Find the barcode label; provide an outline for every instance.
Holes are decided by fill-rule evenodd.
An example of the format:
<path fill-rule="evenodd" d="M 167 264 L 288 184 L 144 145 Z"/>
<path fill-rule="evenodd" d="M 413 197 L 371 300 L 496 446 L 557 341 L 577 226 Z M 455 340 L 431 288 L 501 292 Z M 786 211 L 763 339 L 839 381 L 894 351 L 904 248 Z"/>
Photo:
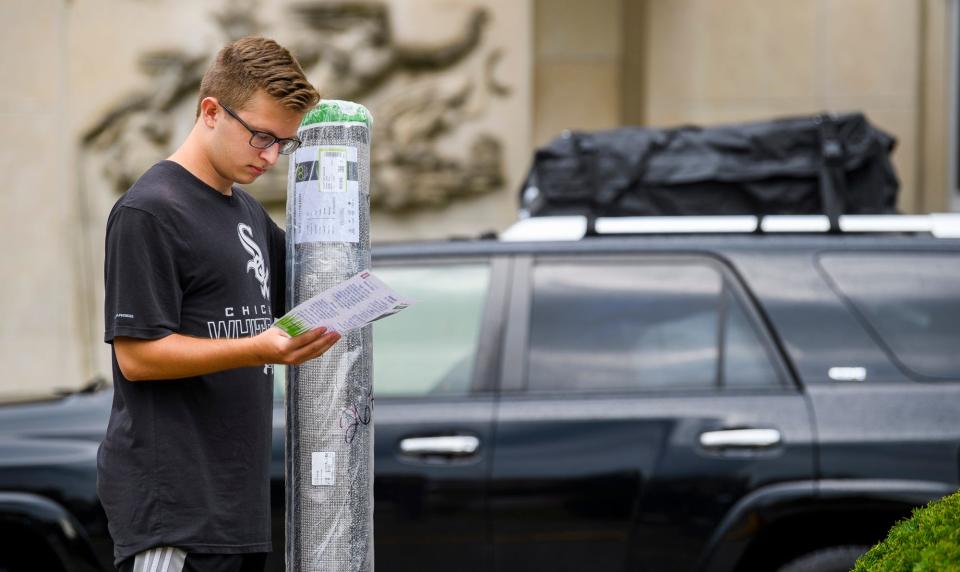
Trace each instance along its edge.
<path fill-rule="evenodd" d="M 335 452 L 312 452 L 312 464 L 311 468 L 312 482 L 312 486 L 330 486 L 334 485 L 335 463 Z"/>
<path fill-rule="evenodd" d="M 321 149 L 319 153 L 320 173 L 320 192 L 345 192 L 347 179 L 347 154 L 344 150 Z"/>

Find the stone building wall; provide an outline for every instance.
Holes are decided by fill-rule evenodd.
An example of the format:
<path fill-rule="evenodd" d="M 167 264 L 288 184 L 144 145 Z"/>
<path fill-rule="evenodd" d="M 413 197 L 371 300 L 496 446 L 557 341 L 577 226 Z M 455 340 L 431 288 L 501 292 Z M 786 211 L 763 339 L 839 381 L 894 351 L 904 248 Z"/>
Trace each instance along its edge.
<path fill-rule="evenodd" d="M 7 23 L 8 33 L 0 36 L 2 122 L 0 136 L 12 143 L 0 155 L 7 176 L 2 206 L 3 239 L 11 244 L 6 261 L 17 271 L 0 287 L 6 319 L 0 337 L 0 357 L 7 366 L 0 393 L 36 393 L 59 387 L 74 388 L 110 369 L 108 346 L 103 344 L 102 287 L 103 230 L 110 207 L 138 174 L 173 151 L 192 126 L 199 78 L 213 54 L 230 39 L 253 33 L 275 38 L 298 54 L 308 75 L 327 97 L 360 100 L 374 113 L 378 207 L 373 216 L 373 240 L 380 241 L 471 235 L 503 229 L 515 218 L 515 192 L 529 159 L 531 119 L 530 1 L 507 0 L 461 1 L 438 0 L 336 1 L 319 0 L 42 0 L 0 3 L 0 21 Z M 277 168 L 249 188 L 282 225 L 284 217 L 285 168 Z"/>
<path fill-rule="evenodd" d="M 895 135 L 899 143 L 892 159 L 901 177 L 900 209 L 905 213 L 949 211 L 948 178 L 949 100 L 952 57 L 950 6 L 958 0 L 601 0 L 587 3 L 573 0 L 536 0 L 534 14 L 535 59 L 533 139 L 539 145 L 565 129 L 597 129 L 625 125 L 668 127 L 690 124 L 708 125 L 824 112 L 863 111 L 874 124 Z"/>
<path fill-rule="evenodd" d="M 50 0 L 34 2 L 0 2 L 0 21 L 5 23 L 0 43 L 0 140 L 7 142 L 0 153 L 0 170 L 3 174 L 0 190 L 0 240 L 4 245 L 3 263 L 8 272 L 0 284 L 0 362 L 2 366 L 1 389 L 22 392 L 60 387 L 76 387 L 93 366 L 85 361 L 82 339 L 86 336 L 79 300 L 88 274 L 88 261 L 84 261 L 79 218 L 80 202 L 74 192 L 73 146 L 69 140 L 66 84 L 69 65 L 66 15 L 62 3 Z"/>
<path fill-rule="evenodd" d="M 648 125 L 705 124 L 826 111 L 862 110 L 873 123 L 895 135 L 899 143 L 893 159 L 901 180 L 900 209 L 907 212 L 947 209 L 945 181 L 940 173 L 925 173 L 925 160 L 945 152 L 947 142 L 928 138 L 946 120 L 945 100 L 927 110 L 927 99 L 945 92 L 943 61 L 937 61 L 945 47 L 927 50 L 946 35 L 946 0 L 765 0 L 646 0 L 640 10 L 641 33 L 632 36 L 632 47 L 645 55 L 635 64 L 644 81 L 642 96 L 632 111 Z"/>
<path fill-rule="evenodd" d="M 0 229 L 8 274 L 1 284 L 0 360 L 5 364 L 0 393 L 25 393 L 77 387 L 96 374 L 110 374 L 107 347 L 102 341 L 102 239 L 106 213 L 130 179 L 170 152 L 192 126 L 195 85 L 210 56 L 231 37 L 260 32 L 294 48 L 326 95 L 361 100 L 375 112 L 381 205 L 373 216 L 374 240 L 437 238 L 503 229 L 514 219 L 517 191 L 534 149 L 566 129 L 602 129 L 628 124 L 662 126 L 760 119 L 783 115 L 859 109 L 900 140 L 894 159 L 902 180 L 901 209 L 909 213 L 947 210 L 949 91 L 952 42 L 948 0 L 353 0 L 15 0 L 0 3 L 0 78 L 0 139 L 6 143 L 0 157 L 4 180 L 0 195 Z M 250 187 L 282 221 L 284 174 Z M 411 149 L 419 150 L 414 169 L 399 159 Z"/>

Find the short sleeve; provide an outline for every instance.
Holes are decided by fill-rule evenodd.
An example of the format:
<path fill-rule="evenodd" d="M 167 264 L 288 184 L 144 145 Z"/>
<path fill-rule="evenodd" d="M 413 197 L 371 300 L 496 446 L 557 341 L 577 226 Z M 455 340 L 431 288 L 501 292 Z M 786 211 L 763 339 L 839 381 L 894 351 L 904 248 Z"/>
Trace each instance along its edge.
<path fill-rule="evenodd" d="M 117 335 L 143 339 L 159 339 L 179 330 L 182 295 L 176 259 L 176 249 L 172 235 L 153 214 L 135 208 L 118 206 L 108 219 L 106 235 L 104 272 L 105 284 L 105 342 L 112 342 Z"/>
<path fill-rule="evenodd" d="M 269 242 L 271 277 L 271 300 L 274 317 L 279 318 L 286 313 L 285 301 L 286 295 L 286 241 L 285 232 L 267 216 L 267 222 L 269 229 Z"/>

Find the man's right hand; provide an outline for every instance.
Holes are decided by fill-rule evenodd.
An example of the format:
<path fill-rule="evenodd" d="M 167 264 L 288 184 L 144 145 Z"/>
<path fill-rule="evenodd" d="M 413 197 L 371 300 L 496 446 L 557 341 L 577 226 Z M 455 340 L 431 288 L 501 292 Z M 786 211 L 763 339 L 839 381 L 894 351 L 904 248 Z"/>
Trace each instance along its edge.
<path fill-rule="evenodd" d="M 139 381 L 183 378 L 241 367 L 253 367 L 268 364 L 298 365 L 322 355 L 342 337 L 338 333 L 319 328 L 292 338 L 277 328 L 272 327 L 254 337 L 227 339 L 194 338 L 175 333 L 159 339 L 147 340 L 118 336 L 113 342 L 118 364 L 125 378 L 131 381 Z"/>
<path fill-rule="evenodd" d="M 290 337 L 277 327 L 271 327 L 252 339 L 256 348 L 255 352 L 263 363 L 270 363 L 288 365 L 299 365 L 320 356 L 330 349 L 342 336 L 337 332 L 321 327 L 299 335 L 295 337 Z"/>

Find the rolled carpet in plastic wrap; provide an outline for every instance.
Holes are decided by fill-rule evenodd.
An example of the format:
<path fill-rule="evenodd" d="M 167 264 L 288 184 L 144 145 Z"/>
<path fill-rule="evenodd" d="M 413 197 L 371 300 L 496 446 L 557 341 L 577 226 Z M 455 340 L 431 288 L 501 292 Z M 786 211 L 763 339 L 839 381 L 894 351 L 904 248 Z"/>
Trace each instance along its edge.
<path fill-rule="evenodd" d="M 288 369 L 286 406 L 286 571 L 291 572 L 350 572 L 373 571 L 373 411 L 371 330 L 369 326 L 346 333 L 323 357 Z M 370 267 L 369 228 L 370 149 L 372 117 L 365 107 L 350 102 L 323 100 L 305 116 L 297 135 L 303 142 L 290 161 L 287 202 L 287 301 L 288 309 Z"/>

